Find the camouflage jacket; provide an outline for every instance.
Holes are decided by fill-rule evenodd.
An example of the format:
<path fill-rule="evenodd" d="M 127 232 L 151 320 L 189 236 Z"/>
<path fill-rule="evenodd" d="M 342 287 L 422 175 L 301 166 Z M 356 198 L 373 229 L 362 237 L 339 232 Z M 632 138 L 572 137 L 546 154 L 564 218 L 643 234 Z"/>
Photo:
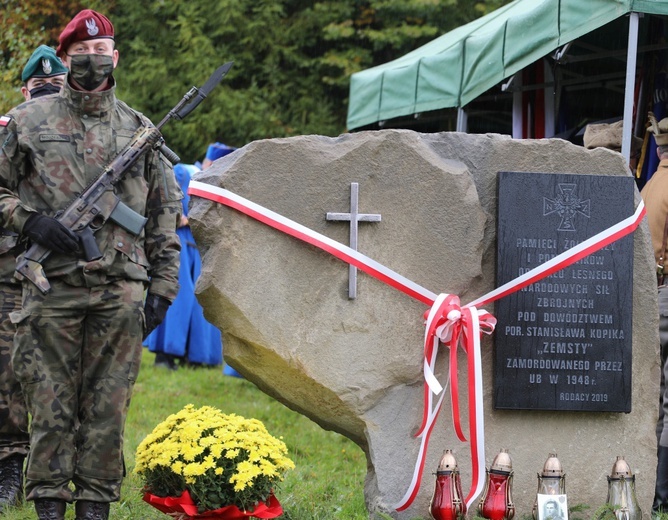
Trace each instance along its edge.
<path fill-rule="evenodd" d="M 21 284 L 20 280 L 15 277 L 16 257 L 25 250 L 23 243 L 19 242 L 19 235 L 0 228 L 0 284 Z"/>
<path fill-rule="evenodd" d="M 139 126 L 150 123 L 146 118 L 115 97 L 115 87 L 96 93 L 76 91 L 66 84 L 59 94 L 39 98 L 22 103 L 0 118 L 0 227 L 20 234 L 31 211 L 52 216 L 64 208 L 95 179 L 114 156 L 128 143 Z M 60 277 L 71 285 L 92 287 L 121 279 L 141 280 L 150 283 L 149 291 L 173 300 L 177 293 L 180 243 L 175 228 L 180 218 L 182 193 L 174 177 L 172 166 L 158 152 L 148 151 L 125 175 L 116 187 L 116 194 L 125 204 L 148 219 L 143 231 L 136 237 L 109 220 L 94 236 L 104 257 L 90 262 L 67 255 L 52 253 L 43 264 L 47 278 Z M 0 240 L 0 253 L 4 252 Z"/>

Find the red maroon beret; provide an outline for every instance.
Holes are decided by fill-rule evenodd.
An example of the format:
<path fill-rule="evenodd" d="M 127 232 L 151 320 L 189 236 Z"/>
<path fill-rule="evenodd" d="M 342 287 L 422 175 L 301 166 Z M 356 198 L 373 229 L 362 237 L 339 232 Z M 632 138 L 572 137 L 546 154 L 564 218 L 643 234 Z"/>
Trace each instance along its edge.
<path fill-rule="evenodd" d="M 70 45 L 75 42 L 101 38 L 114 38 L 114 30 L 113 25 L 107 17 L 91 9 L 86 9 L 79 12 L 67 25 L 60 35 L 59 40 L 59 44 L 56 53 L 59 57 L 65 54 Z"/>

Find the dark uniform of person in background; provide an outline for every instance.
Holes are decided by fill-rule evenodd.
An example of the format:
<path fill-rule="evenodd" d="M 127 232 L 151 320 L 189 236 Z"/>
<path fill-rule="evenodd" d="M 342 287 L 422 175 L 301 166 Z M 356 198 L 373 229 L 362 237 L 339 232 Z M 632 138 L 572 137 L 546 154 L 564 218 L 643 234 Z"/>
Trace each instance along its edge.
<path fill-rule="evenodd" d="M 661 381 L 659 415 L 657 426 L 657 463 L 655 495 L 652 507 L 652 515 L 656 516 L 660 513 L 668 513 L 668 393 L 666 383 L 668 379 L 668 286 L 668 265 L 666 265 L 666 278 L 658 276 L 659 335 L 662 372 Z M 663 266 L 666 253 L 668 227 L 667 223 L 668 213 L 668 118 L 662 119 L 658 125 L 651 115 L 652 124 L 650 129 L 654 134 L 657 145 L 657 151 L 660 161 L 657 170 L 640 192 L 645 204 L 656 264 Z"/>
<path fill-rule="evenodd" d="M 14 276 L 17 255 L 21 252 L 17 243 L 17 234 L 0 228 L 0 513 L 8 506 L 14 506 L 21 502 L 23 497 L 23 464 L 29 448 L 28 413 L 19 383 L 15 377 L 11 365 L 10 358 L 15 329 L 9 318 L 10 313 L 20 308 L 21 292 L 21 283 Z M 21 90 L 26 101 L 59 92 L 66 79 L 67 70 L 52 48 L 42 45 L 35 50 L 23 69 L 21 78 L 24 83 Z"/>
<path fill-rule="evenodd" d="M 77 520 L 107 520 L 110 502 L 118 501 L 123 474 L 123 433 L 132 391 L 140 366 L 143 337 L 161 321 L 178 290 L 179 244 L 175 230 L 180 218 L 182 192 L 176 183 L 171 165 L 152 149 L 129 170 L 115 187 L 116 195 L 130 208 L 147 219 L 144 229 L 136 236 L 109 220 L 94 235 L 103 257 L 89 262 L 82 257 L 78 237 L 53 217 L 92 182 L 129 141 L 138 128 L 151 122 L 115 97 L 115 82 L 112 73 L 118 61 L 113 25 L 104 15 L 88 9 L 77 14 L 61 33 L 57 53 L 69 70 L 68 81 L 58 95 L 44 97 L 16 107 L 0 120 L 0 225 L 50 249 L 54 253 L 42 263 L 52 289 L 44 295 L 28 280 L 23 280 L 22 309 L 10 315 L 17 328 L 11 362 L 31 412 L 30 449 L 25 476 L 26 500 L 33 500 L 40 520 L 63 520 L 67 503 L 75 502 Z"/>

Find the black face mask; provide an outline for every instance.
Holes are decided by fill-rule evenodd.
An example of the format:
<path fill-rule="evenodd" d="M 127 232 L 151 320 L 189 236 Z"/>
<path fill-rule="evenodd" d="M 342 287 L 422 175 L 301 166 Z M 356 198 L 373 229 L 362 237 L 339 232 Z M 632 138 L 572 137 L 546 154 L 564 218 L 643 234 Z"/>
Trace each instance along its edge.
<path fill-rule="evenodd" d="M 50 83 L 46 83 L 38 87 L 36 87 L 29 91 L 31 99 L 39 98 L 40 97 L 57 93 L 60 91 L 60 87 L 58 87 Z"/>
<path fill-rule="evenodd" d="M 101 85 L 110 77 L 113 71 L 113 58 L 111 55 L 93 54 L 82 54 L 80 55 L 70 55 L 71 60 L 70 67 L 70 75 L 72 79 L 84 89 L 88 91 L 94 90 Z"/>

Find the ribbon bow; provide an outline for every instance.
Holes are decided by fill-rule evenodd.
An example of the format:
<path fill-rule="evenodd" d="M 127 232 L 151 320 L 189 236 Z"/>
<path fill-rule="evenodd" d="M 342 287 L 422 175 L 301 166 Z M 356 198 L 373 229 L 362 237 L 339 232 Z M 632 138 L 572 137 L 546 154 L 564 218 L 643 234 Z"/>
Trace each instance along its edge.
<path fill-rule="evenodd" d="M 426 449 L 444 397 L 444 386 L 440 384 L 435 374 L 435 368 L 440 342 L 449 348 L 449 365 L 448 380 L 450 384 L 453 424 L 457 436 L 462 443 L 467 440 L 461 425 L 459 401 L 459 387 L 457 371 L 458 346 L 467 354 L 469 411 L 469 430 L 472 467 L 472 485 L 466 501 L 468 508 L 471 503 L 482 491 L 485 459 L 484 448 L 484 421 L 482 395 L 482 372 L 480 348 L 480 338 L 482 333 L 491 334 L 496 326 L 496 318 L 487 311 L 470 306 L 461 307 L 459 297 L 455 295 L 442 293 L 437 297 L 429 311 L 426 313 L 423 368 L 424 376 L 424 402 L 422 422 L 416 436 L 421 438 L 421 445 L 412 481 L 405 495 L 395 507 L 398 512 L 406 509 L 413 501 L 419 489 L 426 458 Z M 437 401 L 434 405 L 434 397 L 440 395 Z"/>

